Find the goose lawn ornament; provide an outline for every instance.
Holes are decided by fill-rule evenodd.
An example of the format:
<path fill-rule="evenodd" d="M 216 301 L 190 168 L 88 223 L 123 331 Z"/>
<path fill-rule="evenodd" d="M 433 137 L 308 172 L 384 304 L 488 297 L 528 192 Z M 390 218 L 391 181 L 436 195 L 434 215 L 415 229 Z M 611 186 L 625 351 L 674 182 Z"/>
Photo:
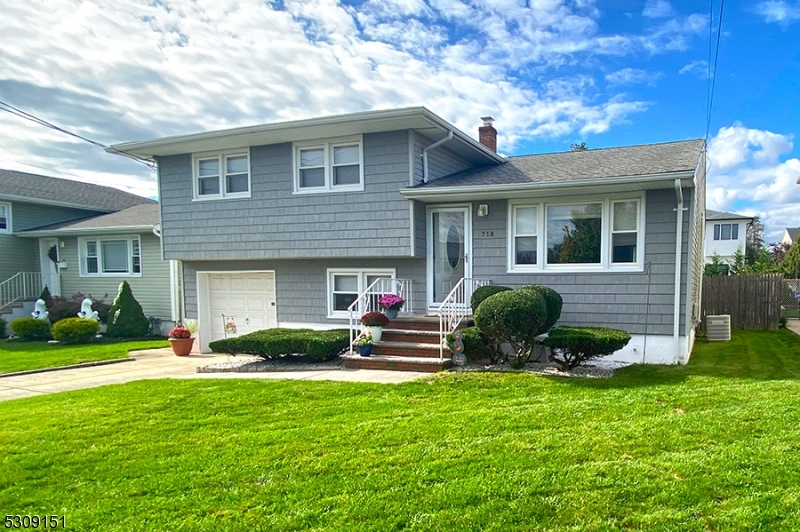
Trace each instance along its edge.
<path fill-rule="evenodd" d="M 45 302 L 43 299 L 38 299 L 35 304 L 35 310 L 31 314 L 34 319 L 44 320 L 48 320 L 49 313 L 47 310 Z"/>
<path fill-rule="evenodd" d="M 91 319 L 95 321 L 99 321 L 99 315 L 97 311 L 92 311 L 92 303 L 91 299 L 87 298 L 83 300 L 81 307 L 81 311 L 77 315 L 81 318 Z"/>

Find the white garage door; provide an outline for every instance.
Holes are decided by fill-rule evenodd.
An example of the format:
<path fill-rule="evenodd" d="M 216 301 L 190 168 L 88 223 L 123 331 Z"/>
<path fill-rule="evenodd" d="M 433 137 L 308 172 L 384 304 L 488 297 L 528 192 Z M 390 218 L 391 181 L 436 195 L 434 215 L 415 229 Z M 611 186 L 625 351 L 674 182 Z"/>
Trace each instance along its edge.
<path fill-rule="evenodd" d="M 226 337 L 226 322 L 228 326 L 227 337 L 239 336 L 254 331 L 277 327 L 277 319 L 275 299 L 275 272 L 263 272 L 261 273 L 227 274 L 209 274 L 210 315 L 212 326 L 212 341 Z M 235 332 L 232 332 L 231 324 L 235 325 Z"/>

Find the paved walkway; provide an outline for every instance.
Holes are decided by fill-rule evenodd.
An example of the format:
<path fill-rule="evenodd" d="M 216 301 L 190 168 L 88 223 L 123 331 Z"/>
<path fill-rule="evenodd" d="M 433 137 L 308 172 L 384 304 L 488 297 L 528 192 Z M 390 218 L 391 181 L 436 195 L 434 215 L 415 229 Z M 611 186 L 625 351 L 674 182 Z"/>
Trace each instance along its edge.
<path fill-rule="evenodd" d="M 788 329 L 797 334 L 800 335 L 800 320 L 796 319 L 791 319 L 787 320 L 787 329 Z"/>
<path fill-rule="evenodd" d="M 177 378 L 218 379 L 281 379 L 326 380 L 392 384 L 410 381 L 431 374 L 423 373 L 374 370 L 331 370 L 259 373 L 196 373 L 197 367 L 228 360 L 227 355 L 201 354 L 194 353 L 187 357 L 176 357 L 169 348 L 133 352 L 131 361 L 99 366 L 53 371 L 34 374 L 0 378 L 0 401 L 33 396 L 147 379 Z"/>

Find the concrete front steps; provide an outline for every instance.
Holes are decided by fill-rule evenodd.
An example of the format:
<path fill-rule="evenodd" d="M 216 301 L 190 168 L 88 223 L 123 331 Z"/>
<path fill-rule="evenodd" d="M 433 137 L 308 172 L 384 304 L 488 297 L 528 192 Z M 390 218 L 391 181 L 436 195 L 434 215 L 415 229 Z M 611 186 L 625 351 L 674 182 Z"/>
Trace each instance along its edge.
<path fill-rule="evenodd" d="M 409 317 L 399 317 L 393 320 L 383 330 L 381 341 L 375 344 L 371 356 L 362 358 L 357 352 L 341 356 L 347 369 L 374 369 L 425 372 L 437 372 L 452 367 L 451 353 L 448 348 L 444 348 L 444 359 L 440 361 L 439 334 L 439 317 L 411 316 Z"/>

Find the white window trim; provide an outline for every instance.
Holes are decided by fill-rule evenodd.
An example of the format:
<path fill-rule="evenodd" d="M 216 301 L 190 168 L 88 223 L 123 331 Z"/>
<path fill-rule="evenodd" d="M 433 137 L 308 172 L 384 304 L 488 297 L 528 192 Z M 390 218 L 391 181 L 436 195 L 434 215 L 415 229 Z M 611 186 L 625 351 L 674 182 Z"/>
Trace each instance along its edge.
<path fill-rule="evenodd" d="M 396 278 L 396 269 L 392 268 L 328 268 L 326 272 L 327 318 L 332 319 L 348 319 L 350 314 L 346 311 L 337 311 L 333 310 L 333 275 L 358 275 L 358 294 L 363 293 L 369 286 L 365 286 L 365 279 L 367 275 L 374 275 Z"/>
<path fill-rule="evenodd" d="M 293 147 L 293 194 L 301 195 L 310 194 L 327 194 L 341 192 L 359 192 L 364 190 L 364 160 L 363 135 L 356 135 L 331 139 L 303 142 L 294 142 Z M 359 160 L 359 183 L 352 185 L 333 185 L 333 148 L 345 145 L 353 145 L 358 144 Z M 323 167 L 324 171 L 324 186 L 300 188 L 300 151 L 314 148 L 323 149 L 324 157 Z"/>
<path fill-rule="evenodd" d="M 143 249 L 140 235 L 103 235 L 96 237 L 79 237 L 78 242 L 78 251 L 79 273 L 80 277 L 101 277 L 134 278 L 141 277 L 144 270 L 143 257 Z M 127 273 L 103 273 L 101 243 L 110 240 L 126 240 L 128 244 L 128 266 L 130 271 L 133 268 L 132 254 L 133 248 L 132 241 L 138 241 L 139 247 L 139 260 L 140 272 L 134 273 L 131 271 Z M 98 273 L 89 273 L 86 266 L 87 250 L 87 242 L 97 242 L 97 249 L 98 269 Z"/>
<path fill-rule="evenodd" d="M 644 270 L 645 217 L 645 193 L 634 195 L 610 195 L 601 197 L 579 197 L 543 199 L 538 201 L 524 200 L 509 200 L 507 210 L 507 273 L 571 273 L 594 272 L 640 272 Z M 601 256 L 599 264 L 546 264 L 547 242 L 546 207 L 551 206 L 576 204 L 577 203 L 600 203 L 602 207 L 601 214 Z M 637 252 L 637 261 L 633 263 L 612 263 L 611 244 L 612 240 L 611 213 L 612 203 L 620 201 L 638 201 Z M 515 207 L 537 206 L 537 265 L 515 265 L 515 220 L 514 215 Z"/>
<path fill-rule="evenodd" d="M 13 232 L 12 215 L 12 210 L 11 203 L 5 202 L 0 202 L 0 207 L 5 207 L 6 211 L 6 228 L 0 228 L 0 234 L 10 234 Z"/>
<path fill-rule="evenodd" d="M 212 201 L 230 199 L 243 199 L 250 198 L 252 193 L 251 163 L 250 148 L 244 150 L 240 149 L 197 153 L 192 154 L 192 175 L 193 201 Z M 225 160 L 230 157 L 247 157 L 247 170 L 248 188 L 247 192 L 231 193 L 225 193 L 226 185 L 226 169 Z M 213 195 L 199 195 L 199 161 L 204 160 L 213 159 L 218 158 L 220 173 L 219 177 L 220 193 Z"/>
<path fill-rule="evenodd" d="M 739 223 L 735 222 L 729 222 L 725 223 L 721 222 L 719 223 L 714 223 L 712 227 L 712 240 L 718 242 L 724 242 L 739 241 Z M 727 239 L 722 238 L 722 226 L 726 225 L 731 226 L 730 233 L 731 237 Z M 720 238 L 718 239 L 713 238 L 716 226 L 720 226 L 720 233 L 719 231 Z M 737 238 L 732 238 L 734 225 L 737 229 Z"/>

